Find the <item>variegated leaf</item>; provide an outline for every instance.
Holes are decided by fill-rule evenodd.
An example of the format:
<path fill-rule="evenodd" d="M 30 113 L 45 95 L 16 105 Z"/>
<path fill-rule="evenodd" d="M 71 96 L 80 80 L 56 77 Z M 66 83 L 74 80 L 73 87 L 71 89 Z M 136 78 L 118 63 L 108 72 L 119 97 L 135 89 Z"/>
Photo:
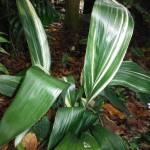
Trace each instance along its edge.
<path fill-rule="evenodd" d="M 125 54 L 131 38 L 133 30 L 133 21 L 132 17 L 128 11 L 125 7 L 114 0 L 97 0 L 94 5 L 92 13 L 90 28 L 86 52 L 84 67 L 84 71 L 83 82 L 87 100 L 89 101 L 95 98 L 109 83 L 113 78 L 118 70 L 121 64 Z"/>
<path fill-rule="evenodd" d="M 73 77 L 71 76 L 66 76 L 68 77 L 63 77 L 62 80 L 70 84 L 69 88 L 65 91 L 63 93 L 62 91 L 62 96 L 64 100 L 67 107 L 74 107 L 75 101 L 76 103 L 75 90 L 75 81 Z"/>
<path fill-rule="evenodd" d="M 127 87 L 131 89 L 139 92 L 144 93 L 150 94 L 150 73 L 146 71 L 142 68 L 133 62 L 128 61 L 124 61 L 119 69 L 117 73 L 113 79 L 110 83 L 112 85 L 121 85 Z"/>
<path fill-rule="evenodd" d="M 30 54 L 33 66 L 34 65 L 39 65 L 43 66 L 46 70 L 50 71 L 51 59 L 50 55 L 50 51 L 46 35 L 43 27 L 41 22 L 34 9 L 34 8 L 29 0 L 16 0 L 19 12 L 19 13 L 22 23 L 25 33 L 27 41 L 29 46 Z"/>

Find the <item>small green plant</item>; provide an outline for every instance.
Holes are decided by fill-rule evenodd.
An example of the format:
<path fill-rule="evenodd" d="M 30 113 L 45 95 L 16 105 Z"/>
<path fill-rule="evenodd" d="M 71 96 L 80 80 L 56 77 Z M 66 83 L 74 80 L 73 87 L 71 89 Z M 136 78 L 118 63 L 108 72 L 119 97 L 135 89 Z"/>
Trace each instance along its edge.
<path fill-rule="evenodd" d="M 1 35 L 5 35 L 5 33 L 1 32 L 0 33 L 0 53 L 2 53 L 8 55 L 10 54 L 4 50 L 1 46 L 1 43 L 10 43 L 7 39 L 1 36 Z M 9 74 L 8 71 L 5 66 L 1 63 L 0 64 L 0 72 L 2 72 L 6 74 Z"/>
<path fill-rule="evenodd" d="M 148 131 L 149 132 L 142 133 L 139 135 L 135 137 L 131 138 L 131 140 L 129 142 L 131 150 L 140 150 L 140 146 L 143 142 L 144 143 L 148 145 L 149 148 L 150 146 L 149 147 L 150 141 L 150 132 Z"/>
<path fill-rule="evenodd" d="M 69 61 L 69 56 L 66 52 L 63 56 L 62 61 L 61 63 L 64 68 L 65 64 Z"/>
<path fill-rule="evenodd" d="M 91 20 L 84 65 L 81 77 L 81 88 L 76 92 L 74 78 L 70 76 L 59 79 L 55 78 L 50 75 L 51 62 L 50 51 L 44 29 L 32 5 L 29 0 L 16 0 L 19 13 L 25 33 L 29 48 L 32 64 L 24 76 L 0 76 L 0 89 L 1 93 L 11 97 L 14 99 L 11 105 L 5 113 L 0 123 L 0 146 L 1 146 L 13 139 L 16 138 L 15 144 L 18 145 L 21 141 L 23 137 L 28 131 L 53 105 L 57 100 L 61 101 L 61 107 L 57 107 L 59 104 L 55 106 L 57 110 L 54 122 L 49 136 L 48 147 L 49 150 L 69 150 L 73 148 L 77 150 L 87 149 L 91 150 L 110 149 L 126 150 L 127 146 L 121 137 L 111 132 L 107 129 L 99 125 L 99 115 L 90 110 L 90 103 L 100 97 L 101 104 L 102 106 L 104 100 L 101 96 L 108 98 L 111 102 L 122 110 L 128 112 L 127 108 L 123 104 L 116 100 L 116 95 L 110 90 L 109 85 L 121 85 L 142 93 L 146 93 L 150 94 L 150 75 L 148 73 L 133 62 L 123 61 L 123 59 L 130 41 L 132 34 L 134 25 L 132 17 L 128 11 L 124 6 L 113 0 L 97 0 L 94 5 Z"/>
<path fill-rule="evenodd" d="M 131 51 L 135 56 L 143 56 L 144 55 L 144 51 L 138 47 L 133 47 L 132 46 Z"/>

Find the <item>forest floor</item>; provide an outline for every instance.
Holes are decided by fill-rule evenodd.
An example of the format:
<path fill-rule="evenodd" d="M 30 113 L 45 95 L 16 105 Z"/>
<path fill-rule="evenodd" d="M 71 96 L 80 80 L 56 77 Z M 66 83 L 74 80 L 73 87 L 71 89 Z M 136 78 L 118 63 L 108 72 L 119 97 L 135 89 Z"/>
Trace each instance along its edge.
<path fill-rule="evenodd" d="M 140 150 L 150 150 L 150 132 L 148 132 L 150 128 L 150 110 L 147 105 L 145 105 L 137 99 L 135 93 L 125 88 L 119 87 L 121 89 L 120 94 L 120 98 L 124 99 L 126 105 L 129 110 L 133 113 L 132 117 L 127 116 L 112 105 L 107 102 L 105 103 L 100 111 L 106 112 L 101 117 L 101 124 L 109 129 L 113 132 L 117 134 L 122 136 L 125 140 L 129 142 L 130 149 L 134 150 L 139 147 Z M 55 23 L 46 28 L 48 35 L 49 43 L 50 43 L 52 63 L 51 74 L 56 77 L 60 77 L 69 75 L 73 75 L 76 80 L 76 87 L 79 87 L 80 82 L 80 77 L 83 66 L 84 61 L 84 57 L 86 49 L 86 46 L 80 43 L 81 40 L 87 37 L 88 33 L 88 25 L 83 26 L 80 31 L 72 31 L 64 28 L 63 24 L 59 23 Z M 142 44 L 138 31 L 134 30 L 134 35 L 124 60 L 130 60 L 135 62 L 148 71 L 150 71 L 150 49 L 141 46 Z M 31 64 L 28 52 L 18 52 L 17 56 L 13 56 L 1 55 L 0 60 L 8 69 L 9 73 L 12 75 L 24 69 L 29 67 Z M 12 101 L 7 97 L 0 95 L 0 119 Z M 145 49 L 142 55 L 138 56 L 131 50 L 137 43 L 141 43 L 140 48 Z M 11 150 L 16 149 L 12 146 L 12 142 L 6 145 L 2 148 L 0 150 Z M 41 142 L 38 147 L 39 150 L 44 149 Z M 149 138 L 149 142 L 147 139 L 145 138 Z"/>

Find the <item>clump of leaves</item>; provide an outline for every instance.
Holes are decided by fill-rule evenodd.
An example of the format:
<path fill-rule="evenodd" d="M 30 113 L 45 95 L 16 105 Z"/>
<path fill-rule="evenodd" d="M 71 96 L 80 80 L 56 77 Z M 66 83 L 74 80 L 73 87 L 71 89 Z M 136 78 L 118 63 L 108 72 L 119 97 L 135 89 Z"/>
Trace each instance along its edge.
<path fill-rule="evenodd" d="M 141 143 L 143 143 L 149 147 L 150 148 L 149 144 L 150 146 L 150 131 L 149 131 L 145 133 L 142 133 L 139 135 L 135 137 L 131 138 L 130 142 L 129 143 L 131 149 L 134 150 L 139 150 L 141 145 L 143 144 Z"/>
<path fill-rule="evenodd" d="M 4 87 L 11 79 L 9 96 L 14 94 L 17 89 L 17 93 L 14 98 L 13 102 L 4 115 L 1 121 L 0 128 L 0 145 L 4 144 L 16 137 L 18 144 L 22 139 L 20 138 L 42 117 L 57 100 L 60 95 L 63 103 L 62 107 L 58 107 L 53 125 L 52 130 L 49 136 L 48 149 L 67 150 L 73 148 L 79 150 L 87 148 L 92 150 L 101 149 L 117 149 L 126 150 L 127 146 L 121 137 L 111 132 L 107 129 L 99 125 L 98 119 L 99 115 L 88 109 L 91 102 L 101 95 L 107 98 L 116 106 L 123 111 L 128 112 L 127 108 L 118 100 L 116 95 L 110 90 L 108 85 L 121 85 L 141 92 L 142 93 L 150 93 L 150 78 L 149 74 L 133 62 L 123 61 L 124 57 L 132 35 L 134 24 L 132 16 L 124 6 L 113 0 L 97 0 L 94 5 L 91 21 L 85 58 L 83 70 L 81 78 L 81 86 L 83 89 L 78 93 L 76 92 L 74 79 L 71 77 L 64 77 L 60 79 L 55 78 L 50 75 L 51 62 L 50 51 L 45 32 L 39 19 L 32 5 L 29 0 L 16 0 L 19 12 L 24 29 L 27 41 L 29 46 L 32 65 L 27 71 L 24 77 L 19 77 L 15 76 L 16 80 L 11 80 L 12 76 L 7 76 L 7 80 L 1 83 Z M 17 88 L 21 82 L 20 89 L 12 87 L 14 84 Z M 8 96 L 8 91 L 4 93 Z M 2 91 L 6 90 L 5 86 Z"/>

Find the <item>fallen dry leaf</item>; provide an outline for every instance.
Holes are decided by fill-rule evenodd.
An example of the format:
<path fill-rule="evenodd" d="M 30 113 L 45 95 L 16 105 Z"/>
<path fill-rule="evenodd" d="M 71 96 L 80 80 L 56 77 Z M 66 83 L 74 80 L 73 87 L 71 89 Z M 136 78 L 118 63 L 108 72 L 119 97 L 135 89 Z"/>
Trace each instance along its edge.
<path fill-rule="evenodd" d="M 133 103 L 129 102 L 128 101 L 127 107 L 132 113 L 137 114 L 138 110 L 137 108 Z"/>
<path fill-rule="evenodd" d="M 125 117 L 124 113 L 123 113 L 116 108 L 112 105 L 108 103 L 106 103 L 103 105 L 103 109 L 105 109 L 110 115 L 114 115 L 119 117 L 120 119 L 124 119 Z"/>
<path fill-rule="evenodd" d="M 145 107 L 144 103 L 140 102 L 135 99 L 134 99 L 130 102 L 134 103 L 135 106 L 139 109 L 140 108 L 144 108 Z"/>
<path fill-rule="evenodd" d="M 117 125 L 115 121 L 111 120 L 107 115 L 103 115 L 103 117 L 102 117 L 104 122 L 104 126 L 110 130 L 111 131 L 119 135 L 124 134 L 125 130 L 126 130 L 126 126 L 123 124 L 122 124 L 119 126 Z"/>
<path fill-rule="evenodd" d="M 144 143 L 140 143 L 140 145 L 139 145 L 141 150 L 150 150 L 150 144 L 146 143 L 142 142 Z"/>
<path fill-rule="evenodd" d="M 53 119 L 54 117 L 55 119 L 56 111 L 53 109 L 49 109 L 47 113 L 47 116 L 49 121 Z"/>
<path fill-rule="evenodd" d="M 137 118 L 146 117 L 150 117 L 150 110 L 144 110 L 144 111 L 138 114 L 137 117 Z"/>
<path fill-rule="evenodd" d="M 114 132 L 118 135 L 124 134 L 125 130 L 126 130 L 126 128 L 124 124 L 123 124 L 119 126 L 118 130 L 117 130 Z"/>
<path fill-rule="evenodd" d="M 119 128 L 112 120 L 110 123 L 110 121 L 104 126 L 107 128 L 111 131 L 115 133 Z"/>
<path fill-rule="evenodd" d="M 133 129 L 137 128 L 138 120 L 134 118 L 131 118 L 127 120 L 127 125 L 131 127 L 132 129 L 135 128 Z"/>
<path fill-rule="evenodd" d="M 3 145 L 5 146 L 0 147 L 0 150 L 8 150 L 8 145 Z"/>
<path fill-rule="evenodd" d="M 63 75 L 69 75 L 74 73 L 75 72 L 71 70 L 70 72 L 70 70 L 60 69 L 60 71 L 61 71 Z"/>
<path fill-rule="evenodd" d="M 91 107 L 94 107 L 95 105 L 95 101 L 93 100 L 91 100 L 89 104 L 90 104 Z"/>
<path fill-rule="evenodd" d="M 143 132 L 147 132 L 148 130 L 148 129 L 144 121 L 142 120 L 138 120 L 134 118 L 130 118 L 132 119 L 127 120 L 127 126 L 129 126 L 131 131 L 132 131 L 133 134 L 133 130 L 137 131 L 139 133 Z"/>
<path fill-rule="evenodd" d="M 148 129 L 144 124 L 142 121 L 138 121 L 138 122 L 137 126 L 138 124 L 138 129 L 136 129 L 140 132 L 147 132 L 148 130 Z"/>
<path fill-rule="evenodd" d="M 31 133 L 27 133 L 25 137 L 24 137 L 22 141 L 22 145 L 25 149 L 26 147 L 26 150 L 36 150 L 37 148 L 38 142 L 35 134 L 30 132 Z"/>

